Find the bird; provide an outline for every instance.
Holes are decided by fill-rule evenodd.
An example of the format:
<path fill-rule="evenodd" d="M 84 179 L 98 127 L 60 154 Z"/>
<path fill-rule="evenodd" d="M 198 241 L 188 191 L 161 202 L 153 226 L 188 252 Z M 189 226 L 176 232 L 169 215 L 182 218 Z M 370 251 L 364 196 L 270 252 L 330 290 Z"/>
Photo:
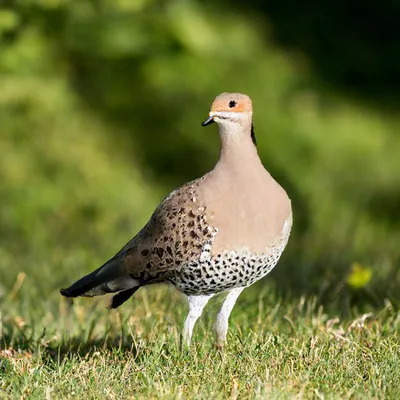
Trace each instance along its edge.
<path fill-rule="evenodd" d="M 267 275 L 276 265 L 288 242 L 293 222 L 291 202 L 287 194 L 264 167 L 259 157 L 253 124 L 253 109 L 250 97 L 240 93 L 223 93 L 215 97 L 210 107 L 208 117 L 201 126 L 217 123 L 220 141 L 220 154 L 214 168 L 203 176 L 188 183 L 171 192 L 158 206 L 147 223 L 125 246 L 103 265 L 60 292 L 64 296 L 72 298 L 80 296 L 89 297 L 115 292 L 108 308 L 115 309 L 129 299 L 139 288 L 156 283 L 170 283 L 187 296 L 189 311 L 184 323 L 182 335 L 183 343 L 190 346 L 194 326 L 211 297 L 224 292 L 226 296 L 217 315 L 214 326 L 217 346 L 222 348 L 226 342 L 229 317 L 239 296 L 243 290 Z"/>

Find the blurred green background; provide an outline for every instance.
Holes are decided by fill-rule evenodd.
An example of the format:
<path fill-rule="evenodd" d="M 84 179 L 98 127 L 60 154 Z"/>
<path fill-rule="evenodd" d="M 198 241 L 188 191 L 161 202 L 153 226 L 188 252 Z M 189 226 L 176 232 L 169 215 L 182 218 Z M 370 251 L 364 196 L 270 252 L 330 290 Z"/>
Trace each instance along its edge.
<path fill-rule="evenodd" d="M 293 234 L 280 264 L 263 284 L 285 297 L 316 293 L 322 302 L 362 307 L 381 306 L 386 298 L 396 303 L 400 298 L 400 134 L 399 100 L 400 34 L 396 24 L 400 3 L 393 0 L 374 5 L 340 1 L 299 3 L 295 2 L 168 0 L 2 0 L 0 14 L 0 296 L 7 298 L 19 272 L 27 273 L 22 291 L 32 298 L 58 296 L 58 291 L 109 258 L 143 226 L 158 203 L 170 190 L 210 170 L 217 160 L 219 143 L 216 127 L 200 127 L 214 96 L 224 91 L 239 91 L 250 95 L 254 101 L 256 133 L 262 162 L 287 191 L 293 201 L 295 217 Z"/>

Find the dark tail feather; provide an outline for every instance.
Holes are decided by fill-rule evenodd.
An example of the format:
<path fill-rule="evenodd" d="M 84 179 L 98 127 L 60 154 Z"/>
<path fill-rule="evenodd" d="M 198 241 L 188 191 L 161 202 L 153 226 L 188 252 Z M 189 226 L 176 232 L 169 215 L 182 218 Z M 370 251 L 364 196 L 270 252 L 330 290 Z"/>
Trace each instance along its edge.
<path fill-rule="evenodd" d="M 80 279 L 69 287 L 65 289 L 61 289 L 60 292 L 63 296 L 68 297 L 76 297 L 84 295 L 84 294 L 100 284 L 98 277 L 98 273 L 102 266 L 100 268 L 87 275 Z"/>
<path fill-rule="evenodd" d="M 125 291 L 133 289 L 138 290 L 139 282 L 131 277 L 126 271 L 119 258 L 116 256 L 102 266 L 79 280 L 66 289 L 61 289 L 60 292 L 64 297 L 72 297 L 85 296 L 90 297 L 115 292 Z"/>
<path fill-rule="evenodd" d="M 130 289 L 125 290 L 120 292 L 114 296 L 113 297 L 108 307 L 110 309 L 114 309 L 118 307 L 128 300 L 139 288 L 141 286 L 137 286 Z"/>

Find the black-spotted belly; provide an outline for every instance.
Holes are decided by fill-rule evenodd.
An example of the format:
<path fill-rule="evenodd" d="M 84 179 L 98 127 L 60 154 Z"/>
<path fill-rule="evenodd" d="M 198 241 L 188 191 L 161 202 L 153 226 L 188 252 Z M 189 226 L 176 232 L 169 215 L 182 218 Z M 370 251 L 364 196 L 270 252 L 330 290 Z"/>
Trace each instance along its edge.
<path fill-rule="evenodd" d="M 250 285 L 267 275 L 274 267 L 278 261 L 283 249 L 275 248 L 268 254 L 264 255 L 252 254 L 248 252 L 243 253 L 229 252 L 223 253 L 208 259 L 196 262 L 192 262 L 182 268 L 173 281 L 178 289 L 187 294 L 210 294 L 219 292 L 237 287 L 245 287 Z"/>

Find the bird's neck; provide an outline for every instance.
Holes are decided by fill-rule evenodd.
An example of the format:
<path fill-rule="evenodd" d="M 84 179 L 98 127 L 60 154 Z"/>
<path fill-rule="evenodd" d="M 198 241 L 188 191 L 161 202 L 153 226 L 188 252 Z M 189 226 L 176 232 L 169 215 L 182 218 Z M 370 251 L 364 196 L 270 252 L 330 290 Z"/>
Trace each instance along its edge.
<path fill-rule="evenodd" d="M 258 155 L 257 148 L 253 142 L 251 135 L 251 128 L 252 126 L 251 121 L 248 125 L 244 126 L 235 123 L 225 124 L 219 124 L 219 133 L 221 142 L 220 155 L 218 165 L 222 166 L 227 165 L 236 169 L 242 169 L 246 166 L 262 165 Z"/>

